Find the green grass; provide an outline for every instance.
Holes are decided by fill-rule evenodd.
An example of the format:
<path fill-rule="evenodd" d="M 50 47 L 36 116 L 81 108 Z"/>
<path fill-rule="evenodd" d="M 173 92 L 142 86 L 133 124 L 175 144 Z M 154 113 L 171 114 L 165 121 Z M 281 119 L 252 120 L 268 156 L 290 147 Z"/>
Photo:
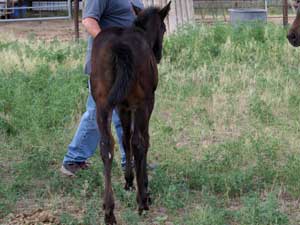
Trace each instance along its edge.
<path fill-rule="evenodd" d="M 150 212 L 138 217 L 134 193 L 123 191 L 124 181 L 120 167 L 120 158 L 118 152 L 113 167 L 113 184 L 116 200 L 116 215 L 120 224 L 164 224 L 168 222 L 180 225 L 218 225 L 233 224 L 250 225 L 299 224 L 299 210 L 295 203 L 300 193 L 300 126 L 299 122 L 300 104 L 300 83 L 299 50 L 290 46 L 285 38 L 286 30 L 279 26 L 254 24 L 247 26 L 232 27 L 223 23 L 210 26 L 187 27 L 165 39 L 163 57 L 159 70 L 159 85 L 156 96 L 156 103 L 150 126 L 151 144 L 149 160 L 159 163 L 159 168 L 150 173 L 150 185 L 153 202 Z M 57 41 L 46 43 L 36 40 L 25 40 L 1 39 L 0 44 L 0 141 L 0 223 L 7 223 L 10 213 L 16 214 L 33 211 L 38 208 L 52 212 L 62 224 L 103 224 L 102 200 L 103 188 L 102 164 L 98 152 L 92 159 L 92 168 L 82 172 L 77 179 L 68 179 L 60 176 L 59 168 L 67 147 L 76 129 L 80 116 L 84 110 L 87 93 L 87 78 L 82 74 L 86 43 L 61 43 Z"/>

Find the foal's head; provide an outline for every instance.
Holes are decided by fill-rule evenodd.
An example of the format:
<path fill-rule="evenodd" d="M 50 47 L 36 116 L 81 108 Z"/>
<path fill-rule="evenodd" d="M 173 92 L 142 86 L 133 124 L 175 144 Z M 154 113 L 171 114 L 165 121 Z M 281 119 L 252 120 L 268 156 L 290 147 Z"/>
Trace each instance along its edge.
<path fill-rule="evenodd" d="M 137 16 L 136 20 L 134 22 L 134 26 L 135 26 L 145 31 L 148 42 L 154 53 L 157 63 L 159 63 L 161 59 L 162 55 L 162 45 L 164 33 L 166 32 L 166 27 L 164 21 L 170 10 L 170 6 L 171 2 L 169 2 L 166 6 L 161 9 L 156 7 L 151 7 L 144 10 L 140 10 L 140 9 L 133 6 L 135 12 Z"/>
<path fill-rule="evenodd" d="M 292 24 L 291 28 L 289 29 L 287 37 L 291 45 L 293 45 L 295 47 L 299 47 L 300 45 L 300 7 L 298 7 L 297 12 L 296 18 L 295 19 Z"/>

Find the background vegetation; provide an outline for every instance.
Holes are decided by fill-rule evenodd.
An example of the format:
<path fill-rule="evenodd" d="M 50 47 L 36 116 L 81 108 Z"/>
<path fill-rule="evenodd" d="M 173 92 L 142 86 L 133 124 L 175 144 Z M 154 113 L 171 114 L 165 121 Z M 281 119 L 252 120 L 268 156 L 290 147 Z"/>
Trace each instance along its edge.
<path fill-rule="evenodd" d="M 117 154 L 113 169 L 114 190 L 117 202 L 116 213 L 120 224 L 146 224 L 215 225 L 236 224 L 247 225 L 300 224 L 298 201 L 300 190 L 300 123 L 300 83 L 299 50 L 288 45 L 286 38 L 286 30 L 276 25 L 252 25 L 233 28 L 229 25 L 218 24 L 211 26 L 188 27 L 167 38 L 164 45 L 164 59 L 160 66 L 160 81 L 157 93 L 155 110 L 151 122 L 151 148 L 149 153 L 150 161 L 159 163 L 159 167 L 150 174 L 150 186 L 154 202 L 149 213 L 139 217 L 136 210 L 135 194 L 123 191 L 124 182 L 120 166 L 119 154 Z M 69 179 L 61 176 L 59 170 L 66 149 L 75 131 L 80 117 L 85 107 L 87 78 L 82 75 L 85 43 L 62 43 L 57 40 L 45 43 L 32 38 L 28 40 L 0 39 L 0 150 L 0 224 L 11 224 L 18 219 L 24 223 L 32 217 L 40 224 L 102 224 L 103 218 L 101 207 L 103 188 L 102 163 L 98 153 L 91 160 L 92 168 L 83 172 L 75 179 Z"/>

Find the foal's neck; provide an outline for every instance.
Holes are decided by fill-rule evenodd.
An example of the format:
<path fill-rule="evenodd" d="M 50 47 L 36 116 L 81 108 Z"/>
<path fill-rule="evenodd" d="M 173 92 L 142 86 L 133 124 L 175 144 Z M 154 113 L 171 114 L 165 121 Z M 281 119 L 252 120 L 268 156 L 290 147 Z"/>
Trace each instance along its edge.
<path fill-rule="evenodd" d="M 150 48 L 153 49 L 156 41 L 156 37 L 155 33 L 152 32 L 154 31 L 147 30 L 142 27 L 138 26 L 134 26 L 135 29 L 142 33 L 143 33 L 144 36 L 148 43 Z"/>

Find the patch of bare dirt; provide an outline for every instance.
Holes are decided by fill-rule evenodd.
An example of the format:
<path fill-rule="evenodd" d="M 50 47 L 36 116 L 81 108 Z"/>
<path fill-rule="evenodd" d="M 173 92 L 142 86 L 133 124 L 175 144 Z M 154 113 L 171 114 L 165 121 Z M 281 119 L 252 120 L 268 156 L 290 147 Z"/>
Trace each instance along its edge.
<path fill-rule="evenodd" d="M 72 198 L 62 196 L 58 195 L 54 195 L 49 199 L 39 199 L 43 201 L 38 201 L 32 196 L 28 196 L 25 198 L 19 200 L 16 204 L 13 211 L 9 214 L 0 220 L 0 225 L 58 225 L 62 224 L 61 219 L 62 214 L 66 213 L 79 220 L 80 221 L 85 213 L 86 213 L 82 207 L 80 207 L 80 203 Z"/>
<path fill-rule="evenodd" d="M 298 198 L 296 198 L 287 193 L 285 190 L 281 190 L 281 191 L 279 194 L 279 203 L 281 211 L 282 211 L 288 215 L 291 222 L 291 224 L 300 224 L 300 199 Z"/>
<path fill-rule="evenodd" d="M 42 224 L 47 225 L 58 225 L 62 224 L 60 223 L 58 215 L 57 215 L 50 211 L 41 209 L 37 209 L 37 210 L 27 213 L 13 214 L 9 214 L 7 217 L 7 222 L 5 222 L 5 225 L 38 225 Z"/>

